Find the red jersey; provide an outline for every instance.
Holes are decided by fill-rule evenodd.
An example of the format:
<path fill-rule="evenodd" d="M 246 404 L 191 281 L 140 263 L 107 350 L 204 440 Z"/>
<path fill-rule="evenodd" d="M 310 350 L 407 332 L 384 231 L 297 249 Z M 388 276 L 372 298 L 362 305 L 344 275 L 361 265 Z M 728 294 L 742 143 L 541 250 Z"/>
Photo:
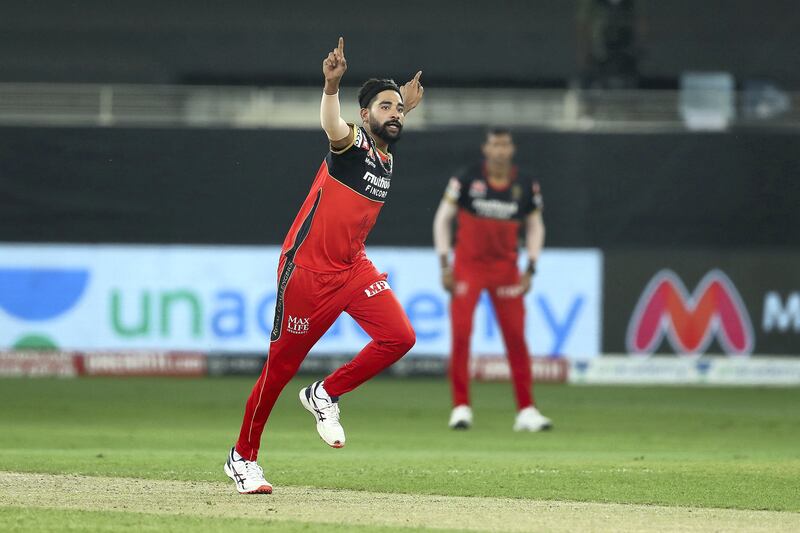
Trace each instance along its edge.
<path fill-rule="evenodd" d="M 310 191 L 291 227 L 282 246 L 282 254 L 301 267 L 315 272 L 335 272 L 348 269 L 365 256 L 365 241 L 388 195 L 392 171 L 393 156 L 381 152 L 363 127 L 353 126 L 353 141 L 345 149 L 329 152 L 319 169 Z"/>
<path fill-rule="evenodd" d="M 538 182 L 524 176 L 520 176 L 516 167 L 512 169 L 511 183 L 502 189 L 491 186 L 488 181 L 485 164 L 477 164 L 451 178 L 444 196 L 458 205 L 457 229 L 455 252 L 455 260 L 457 264 L 478 265 L 491 268 L 491 264 L 516 265 L 518 253 L 520 228 L 525 217 L 544 206 Z"/>

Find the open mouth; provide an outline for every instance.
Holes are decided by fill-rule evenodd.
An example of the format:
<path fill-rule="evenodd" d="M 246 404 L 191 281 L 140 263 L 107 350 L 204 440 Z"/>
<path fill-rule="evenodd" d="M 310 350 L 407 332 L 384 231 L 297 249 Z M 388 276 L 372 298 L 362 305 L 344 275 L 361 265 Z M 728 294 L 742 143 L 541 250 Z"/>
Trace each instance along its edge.
<path fill-rule="evenodd" d="M 401 131 L 402 127 L 403 126 L 398 123 L 392 122 L 385 125 L 386 130 L 392 133 L 398 133 Z"/>

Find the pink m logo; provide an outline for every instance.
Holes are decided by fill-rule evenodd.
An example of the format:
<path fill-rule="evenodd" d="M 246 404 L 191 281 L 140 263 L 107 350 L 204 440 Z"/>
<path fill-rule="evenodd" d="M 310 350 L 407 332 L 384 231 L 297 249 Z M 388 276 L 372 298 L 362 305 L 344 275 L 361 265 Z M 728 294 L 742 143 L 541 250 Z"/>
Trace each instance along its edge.
<path fill-rule="evenodd" d="M 637 354 L 651 354 L 656 350 L 665 335 L 678 354 L 703 354 L 715 335 L 728 355 L 749 355 L 754 347 L 754 333 L 748 312 L 731 280 L 721 270 L 712 270 L 704 276 L 693 295 L 689 294 L 684 284 L 676 274 L 669 270 L 662 270 L 655 275 L 644 290 L 634 311 L 628 327 L 626 342 L 629 352 Z"/>

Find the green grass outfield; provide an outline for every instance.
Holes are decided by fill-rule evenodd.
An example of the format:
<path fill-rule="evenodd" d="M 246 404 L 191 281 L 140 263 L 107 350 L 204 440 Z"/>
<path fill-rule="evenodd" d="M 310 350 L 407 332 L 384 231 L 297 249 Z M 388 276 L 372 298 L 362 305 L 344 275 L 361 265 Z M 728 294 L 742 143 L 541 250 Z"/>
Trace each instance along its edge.
<path fill-rule="evenodd" d="M 514 414 L 510 384 L 474 384 L 475 428 L 465 432 L 448 431 L 449 392 L 443 380 L 374 380 L 341 399 L 342 422 L 347 432 L 347 447 L 331 450 L 317 437 L 312 417 L 298 405 L 296 391 L 310 379 L 291 382 L 278 402 L 267 427 L 259 461 L 278 495 L 283 487 L 304 487 L 311 500 L 315 489 L 346 489 L 376 493 L 484 497 L 732 509 L 800 512 L 800 389 L 537 386 L 540 409 L 555 421 L 553 432 L 520 435 L 511 431 Z M 0 380 L 0 471 L 64 474 L 212 483 L 210 490 L 235 490 L 221 471 L 224 459 L 237 434 L 244 402 L 255 378 L 177 379 L 160 378 L 98 379 L 38 379 Z M 35 530 L 82 529 L 124 530 L 130 521 L 140 530 L 225 529 L 226 520 L 212 517 L 131 515 L 120 518 L 125 509 L 41 510 L 4 501 L 0 491 L 0 530 Z M 314 522 L 285 522 L 280 530 L 313 530 Z M 258 506 L 271 496 L 247 496 Z M 260 525 L 245 520 L 239 531 Z"/>

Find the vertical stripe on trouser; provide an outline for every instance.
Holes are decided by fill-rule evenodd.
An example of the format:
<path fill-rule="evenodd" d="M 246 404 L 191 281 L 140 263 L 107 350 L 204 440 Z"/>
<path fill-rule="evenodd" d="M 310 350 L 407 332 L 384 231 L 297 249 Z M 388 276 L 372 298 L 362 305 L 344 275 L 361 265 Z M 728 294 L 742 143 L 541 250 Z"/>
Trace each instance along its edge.
<path fill-rule="evenodd" d="M 294 270 L 295 266 L 291 259 L 286 258 L 284 266 L 279 277 L 278 289 L 276 299 L 273 327 L 271 334 L 271 341 L 274 342 L 278 340 L 281 335 L 285 304 L 284 300 L 286 288 Z"/>
<path fill-rule="evenodd" d="M 279 276 L 278 291 L 276 297 L 275 315 L 271 337 L 271 342 L 277 341 L 281 335 L 285 304 L 285 293 L 289 282 L 295 269 L 295 264 L 287 257 L 284 266 Z M 248 443 L 252 442 L 252 432 L 254 423 L 260 407 L 263 396 L 263 392 L 268 376 L 272 353 L 269 353 L 265 365 L 264 371 L 260 377 L 261 385 L 259 390 L 258 399 L 251 418 L 248 431 Z"/>
<path fill-rule="evenodd" d="M 252 430 L 256 415 L 260 406 L 263 395 L 263 391 L 266 381 L 269 369 L 268 360 L 265 364 L 265 368 L 264 373 L 260 376 L 261 386 L 259 392 L 259 399 L 257 404 L 253 412 L 253 416 L 251 418 L 249 430 L 248 435 L 248 443 L 252 441 Z"/>

